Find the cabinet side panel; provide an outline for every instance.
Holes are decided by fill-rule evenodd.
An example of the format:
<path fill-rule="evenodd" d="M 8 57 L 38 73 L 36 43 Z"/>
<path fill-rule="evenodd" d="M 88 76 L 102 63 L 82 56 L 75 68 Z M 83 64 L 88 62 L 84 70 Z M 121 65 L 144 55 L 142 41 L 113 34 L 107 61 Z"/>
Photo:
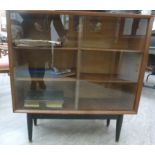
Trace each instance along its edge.
<path fill-rule="evenodd" d="M 147 27 L 147 33 L 145 41 L 144 51 L 142 52 L 144 52 L 142 60 L 140 72 L 138 86 L 136 94 L 136 97 L 134 107 L 133 107 L 136 112 L 138 111 L 138 108 L 141 94 L 142 90 L 143 84 L 144 75 L 147 63 L 148 53 L 149 46 L 150 44 L 152 29 L 154 19 L 155 18 L 151 17 L 149 23 Z"/>
<path fill-rule="evenodd" d="M 11 22 L 10 15 L 11 11 L 6 11 L 7 25 L 7 32 L 8 44 L 9 60 L 9 65 L 10 75 L 11 89 L 12 97 L 13 107 L 13 111 L 17 110 L 16 109 L 16 97 L 15 99 L 16 94 L 15 91 L 16 93 L 15 89 L 16 89 L 15 87 L 13 75 L 14 75 L 13 70 L 13 56 L 14 58 L 13 54 L 12 43 L 11 39 L 12 41 L 11 30 Z"/>

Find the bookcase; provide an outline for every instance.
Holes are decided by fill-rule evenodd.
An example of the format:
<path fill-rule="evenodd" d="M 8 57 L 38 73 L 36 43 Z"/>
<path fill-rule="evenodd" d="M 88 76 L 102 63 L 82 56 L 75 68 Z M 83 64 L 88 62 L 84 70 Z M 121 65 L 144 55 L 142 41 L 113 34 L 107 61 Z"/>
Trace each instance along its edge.
<path fill-rule="evenodd" d="M 118 141 L 124 113 L 125 114 L 137 114 L 143 82 L 144 73 L 147 60 L 147 55 L 152 27 L 153 20 L 153 16 L 128 13 L 114 13 L 91 11 L 7 11 L 7 24 L 9 52 L 11 83 L 13 106 L 13 112 L 27 113 L 29 141 L 32 140 L 32 121 L 36 122 L 37 118 L 74 118 L 107 119 L 107 125 L 109 125 L 110 119 L 116 119 L 116 141 Z"/>

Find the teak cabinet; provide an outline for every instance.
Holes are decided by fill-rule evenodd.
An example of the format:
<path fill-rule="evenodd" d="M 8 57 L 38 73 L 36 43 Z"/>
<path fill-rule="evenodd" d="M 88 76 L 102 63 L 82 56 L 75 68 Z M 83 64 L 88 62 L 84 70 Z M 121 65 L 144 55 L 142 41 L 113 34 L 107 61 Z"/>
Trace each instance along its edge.
<path fill-rule="evenodd" d="M 10 68 L 11 82 L 13 105 L 13 112 L 28 113 L 28 118 L 29 138 L 31 141 L 31 125 L 33 118 L 35 121 L 42 116 L 69 118 L 86 118 L 91 115 L 91 118 L 106 117 L 108 122 L 114 115 L 119 117 L 125 114 L 133 114 L 137 113 L 142 87 L 145 68 L 147 60 L 147 55 L 152 27 L 153 17 L 148 15 L 120 13 L 112 13 L 92 11 L 7 11 L 7 18 L 8 35 Z M 118 120 L 117 125 L 119 126 L 121 121 Z"/>

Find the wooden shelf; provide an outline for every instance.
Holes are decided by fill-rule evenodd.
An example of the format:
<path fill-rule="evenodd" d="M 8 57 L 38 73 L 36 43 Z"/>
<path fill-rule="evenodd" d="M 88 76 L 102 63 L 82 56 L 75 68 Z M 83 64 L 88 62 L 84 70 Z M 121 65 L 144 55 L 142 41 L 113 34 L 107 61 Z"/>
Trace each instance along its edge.
<path fill-rule="evenodd" d="M 29 50 L 52 50 L 52 48 L 50 47 L 28 47 L 25 46 L 21 47 L 13 47 L 13 49 L 20 50 L 20 49 Z M 76 48 L 72 47 L 74 48 L 66 47 L 54 47 L 54 49 L 55 51 L 60 50 L 68 51 L 72 51 L 79 50 L 75 47 Z"/>
<path fill-rule="evenodd" d="M 41 72 L 42 75 L 42 71 L 41 69 L 40 72 L 33 77 L 30 76 L 30 72 L 29 72 L 28 68 L 22 67 L 16 67 L 15 70 L 15 74 L 14 79 L 17 81 L 43 81 L 41 80 L 48 81 L 76 81 L 76 71 L 75 69 L 70 72 L 63 73 L 59 75 L 52 75 L 52 71 L 51 73 L 52 70 L 49 69 L 45 70 L 45 74 L 42 78 L 42 76 L 41 77 L 39 76 Z"/>
<path fill-rule="evenodd" d="M 139 50 L 134 50 L 120 49 L 111 49 L 97 48 L 81 48 L 82 51 L 86 51 L 95 52 L 121 52 L 134 53 L 143 53 L 143 51 Z"/>
<path fill-rule="evenodd" d="M 43 80 L 46 81 L 76 81 L 76 80 L 75 76 L 70 77 L 72 76 L 68 77 L 66 77 L 52 78 L 53 77 L 49 78 L 44 78 Z M 43 78 L 38 78 L 24 77 L 15 77 L 16 81 L 37 81 L 42 80 L 42 79 Z"/>
<path fill-rule="evenodd" d="M 119 79 L 117 75 L 110 75 L 104 74 L 90 73 L 81 73 L 80 76 L 80 80 L 84 80 L 94 82 L 100 83 L 104 82 L 109 83 L 137 83 L 132 81 L 121 79 Z"/>
<path fill-rule="evenodd" d="M 115 75 L 98 74 L 95 73 L 81 73 L 80 76 L 80 80 L 84 80 L 92 82 L 103 83 L 136 83 L 138 82 L 126 80 L 122 79 L 120 79 Z M 70 76 L 68 77 L 59 77 L 55 78 L 51 77 L 52 78 L 47 77 L 47 79 L 45 76 L 44 81 L 76 81 L 76 76 Z M 36 78 L 26 77 L 16 77 L 14 78 L 18 81 L 37 81 L 41 80 L 41 78 L 37 78 L 36 76 Z"/>
<path fill-rule="evenodd" d="M 112 49 L 96 48 L 78 48 L 82 51 L 86 51 L 95 52 L 120 52 L 135 53 L 143 53 L 143 51 L 139 50 L 135 50 L 119 49 Z M 53 48 L 47 47 L 26 47 L 22 46 L 24 47 L 14 47 L 12 48 L 18 50 L 22 49 L 27 50 L 32 50 L 30 49 L 35 50 L 50 50 Z M 57 47 L 53 49 L 56 51 L 60 50 L 67 51 L 76 51 L 79 49 L 77 48 L 61 47 Z"/>
<path fill-rule="evenodd" d="M 52 48 L 48 47 L 34 47 L 22 46 L 23 47 L 19 46 L 21 47 L 13 47 L 13 49 L 17 49 L 18 50 L 23 49 L 27 49 L 27 50 L 31 49 L 42 50 L 50 50 Z"/>

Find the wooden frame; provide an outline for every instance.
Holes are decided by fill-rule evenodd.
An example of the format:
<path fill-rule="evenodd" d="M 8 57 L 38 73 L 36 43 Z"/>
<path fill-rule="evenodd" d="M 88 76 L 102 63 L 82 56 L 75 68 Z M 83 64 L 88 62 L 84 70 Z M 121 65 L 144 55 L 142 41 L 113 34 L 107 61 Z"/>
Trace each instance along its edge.
<path fill-rule="evenodd" d="M 18 77 L 15 79 L 15 75 L 14 64 L 16 63 L 14 57 L 15 57 L 15 53 L 21 50 L 29 51 L 34 49 L 33 48 L 25 47 L 13 47 L 12 41 L 11 30 L 11 24 L 10 15 L 11 11 L 7 11 L 7 23 L 9 52 L 10 68 L 11 81 L 11 85 L 13 100 L 13 111 L 18 112 L 44 114 L 89 114 L 133 114 L 137 113 L 143 82 L 144 73 L 147 60 L 147 53 L 149 45 L 151 33 L 151 30 L 153 22 L 153 17 L 148 15 L 128 14 L 125 13 L 123 14 L 92 12 L 90 11 L 21 11 L 16 11 L 20 13 L 37 14 L 67 14 L 76 16 L 79 15 L 79 28 L 77 38 L 78 38 L 77 43 L 77 47 L 71 47 L 55 48 L 55 51 L 61 51 L 65 52 L 72 51 L 77 54 L 70 54 L 77 58 L 76 65 L 76 74 L 73 78 L 57 79 L 53 79 L 49 78 L 45 79 L 50 82 L 51 81 L 75 81 L 75 110 L 58 110 L 42 109 L 44 110 L 38 109 L 23 109 L 18 107 L 17 102 L 18 102 L 17 97 L 18 89 L 14 80 L 25 81 L 29 81 L 29 78 L 23 78 Z M 116 60 L 114 61 L 116 65 L 117 61 L 122 59 L 121 52 L 125 55 L 127 55 L 123 57 L 125 60 L 128 55 L 124 53 L 137 53 L 141 55 L 139 70 L 138 81 L 136 84 L 135 98 L 134 103 L 133 102 L 130 110 L 125 109 L 119 110 L 112 109 L 108 110 L 104 109 L 98 110 L 78 110 L 78 104 L 80 85 L 80 80 L 87 80 L 92 82 L 113 83 L 119 83 L 123 84 L 130 85 L 130 82 L 117 79 L 116 81 L 113 76 L 112 78 L 112 73 L 117 72 L 117 65 L 114 67 L 111 72 L 109 77 L 104 76 L 102 79 L 102 76 L 95 74 L 91 76 L 88 74 L 83 74 L 82 76 L 81 67 L 85 71 L 88 67 L 84 69 L 81 65 L 83 61 L 81 57 L 83 52 L 93 54 L 87 59 L 93 59 L 91 58 L 96 53 L 107 53 L 102 56 L 103 57 L 111 57 L 111 60 Z M 98 47 L 84 46 L 83 41 L 84 43 L 83 36 L 83 32 L 85 28 L 83 24 L 85 19 L 82 17 L 90 17 L 88 16 L 96 17 L 100 17 L 108 19 L 133 18 L 137 20 L 140 19 L 147 19 L 148 21 L 147 29 L 145 39 L 145 45 L 143 46 L 139 43 L 141 48 L 139 50 L 139 46 L 131 45 L 131 49 L 124 46 L 126 48 L 121 48 L 121 44 L 125 42 L 129 42 L 129 40 L 120 42 L 117 48 L 109 47 L 111 48 L 103 48 L 102 43 L 98 49 Z M 136 42 L 136 39 L 130 37 L 131 43 Z M 84 66 L 89 66 L 89 60 L 88 60 L 86 64 L 84 61 Z M 51 50 L 46 48 L 44 49 L 38 49 L 41 50 Z M 98 56 L 96 62 L 98 61 L 100 56 Z M 97 71 L 94 66 L 95 73 Z M 123 25 L 119 28 L 122 29 Z M 109 56 L 108 53 L 111 53 L 111 55 Z M 134 49 L 135 46 L 138 49 Z M 89 42 L 87 39 L 88 44 L 89 46 Z M 98 35 L 99 37 L 102 35 Z M 86 77 L 89 76 L 89 78 Z"/>

